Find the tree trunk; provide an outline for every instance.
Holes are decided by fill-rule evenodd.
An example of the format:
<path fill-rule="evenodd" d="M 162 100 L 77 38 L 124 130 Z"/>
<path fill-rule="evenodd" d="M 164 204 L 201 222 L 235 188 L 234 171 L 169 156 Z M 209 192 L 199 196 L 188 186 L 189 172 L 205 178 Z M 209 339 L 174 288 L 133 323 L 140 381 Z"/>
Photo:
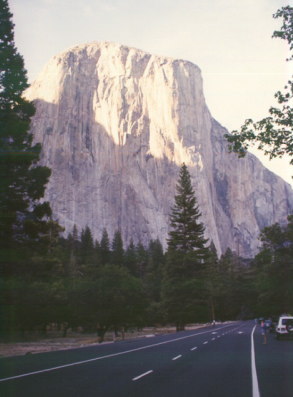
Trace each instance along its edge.
<path fill-rule="evenodd" d="M 107 330 L 107 327 L 100 326 L 98 323 L 97 328 L 98 342 L 101 343 L 104 341 L 104 337 Z"/>

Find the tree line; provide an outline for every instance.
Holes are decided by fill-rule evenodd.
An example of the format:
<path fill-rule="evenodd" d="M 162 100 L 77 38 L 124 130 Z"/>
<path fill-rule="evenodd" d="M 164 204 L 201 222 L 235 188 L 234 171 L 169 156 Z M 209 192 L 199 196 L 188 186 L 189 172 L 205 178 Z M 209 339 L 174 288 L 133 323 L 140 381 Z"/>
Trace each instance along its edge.
<path fill-rule="evenodd" d="M 205 239 L 205 230 L 187 166 L 183 164 L 179 172 L 173 206 L 170 210 L 170 229 L 165 252 L 159 239 L 151 241 L 148 245 L 130 243 L 125 248 L 120 229 L 110 238 L 105 228 L 100 240 L 95 240 L 89 226 L 80 231 L 76 227 L 65 237 L 63 229 L 54 218 L 49 203 L 43 200 L 45 189 L 51 172 L 48 168 L 39 165 L 41 146 L 35 143 L 29 129 L 31 118 L 35 112 L 34 105 L 23 98 L 23 91 L 28 86 L 23 60 L 15 47 L 12 18 L 7 0 L 0 0 L 0 220 L 0 336 L 5 339 L 16 338 L 35 332 L 45 335 L 48 325 L 54 324 L 66 333 L 69 327 L 97 332 L 102 340 L 106 330 L 124 330 L 128 328 L 160 324 L 174 324 L 179 332 L 189 323 L 250 318 L 259 315 L 270 315 L 292 310 L 293 296 L 292 280 L 293 218 L 289 216 L 287 225 L 273 225 L 264 229 L 260 237 L 262 247 L 258 255 L 250 261 L 239 257 L 229 249 L 219 259 L 213 242 Z"/>
<path fill-rule="evenodd" d="M 1 330 L 2 337 L 17 337 L 36 332 L 45 335 L 48 325 L 55 324 L 66 334 L 68 327 L 81 329 L 85 332 L 97 332 L 101 339 L 107 330 L 122 331 L 130 328 L 157 325 L 174 324 L 179 332 L 189 323 L 245 319 L 261 316 L 271 316 L 292 310 L 293 296 L 293 215 L 288 218 L 288 224 L 282 227 L 276 224 L 264 229 L 260 237 L 262 248 L 253 260 L 249 261 L 239 257 L 229 249 L 219 259 L 213 243 L 209 243 L 204 237 L 204 226 L 199 220 L 200 215 L 187 167 L 183 165 L 180 171 L 175 202 L 170 215 L 171 228 L 166 253 L 159 240 L 152 240 L 146 248 L 140 243 L 136 245 L 131 241 L 125 249 L 120 230 L 116 231 L 111 242 L 105 228 L 100 241 L 93 239 L 89 226 L 79 232 L 76 226 L 67 237 L 58 236 L 47 247 L 46 251 L 35 244 L 21 260 L 17 259 L 13 266 L 1 278 Z"/>

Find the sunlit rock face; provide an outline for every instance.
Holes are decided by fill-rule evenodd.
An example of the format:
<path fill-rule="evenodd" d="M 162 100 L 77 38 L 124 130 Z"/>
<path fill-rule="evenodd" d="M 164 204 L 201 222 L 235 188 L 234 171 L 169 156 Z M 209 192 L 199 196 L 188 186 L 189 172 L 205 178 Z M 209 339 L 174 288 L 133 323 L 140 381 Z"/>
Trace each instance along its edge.
<path fill-rule="evenodd" d="M 262 227 L 278 222 L 283 223 L 293 208 L 293 196 L 291 187 L 280 178 L 269 171 L 252 155 L 240 160 L 233 154 L 229 154 L 224 136 L 227 131 L 212 118 L 204 99 L 200 68 L 189 62 L 151 55 L 142 51 L 111 43 L 94 43 L 75 47 L 51 59 L 42 72 L 26 93 L 27 98 L 35 101 L 37 110 L 32 122 L 32 130 L 35 140 L 42 143 L 42 162 L 53 170 L 46 192 L 46 197 L 50 202 L 55 216 L 69 234 L 76 223 L 79 231 L 89 225 L 95 239 L 101 239 L 102 229 L 106 228 L 111 239 L 116 230 L 121 230 L 125 246 L 131 240 L 147 244 L 149 240 L 159 238 L 165 247 L 168 233 L 170 209 L 174 202 L 175 188 L 180 167 L 184 162 L 188 167 L 206 230 L 206 236 L 212 239 L 220 255 L 229 247 L 237 253 L 246 257 L 253 256 L 259 245 L 258 236 Z"/>

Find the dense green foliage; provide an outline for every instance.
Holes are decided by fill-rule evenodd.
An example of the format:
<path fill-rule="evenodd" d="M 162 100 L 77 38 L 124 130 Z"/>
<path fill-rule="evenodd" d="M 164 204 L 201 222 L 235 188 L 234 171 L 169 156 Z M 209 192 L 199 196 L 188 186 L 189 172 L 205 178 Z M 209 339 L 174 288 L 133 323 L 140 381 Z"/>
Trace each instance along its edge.
<path fill-rule="evenodd" d="M 103 254 L 102 241 L 93 242 L 89 228 L 82 230 L 79 236 L 76 226 L 68 237 L 55 239 L 49 255 L 32 256 L 31 262 L 2 278 L 0 282 L 1 326 L 0 332 L 3 337 L 11 337 L 20 336 L 32 332 L 44 333 L 50 324 L 56 324 L 64 329 L 64 335 L 68 327 L 74 328 L 81 327 L 85 331 L 97 332 L 102 337 L 107 330 L 115 330 L 159 324 L 176 324 L 179 330 L 187 323 L 227 320 L 265 315 L 275 315 L 286 311 L 291 312 L 293 303 L 293 264 L 292 260 L 293 234 L 292 218 L 290 216 L 288 225 L 283 227 L 275 225 L 264 229 L 261 238 L 263 246 L 260 252 L 252 262 L 245 261 L 229 250 L 218 259 L 212 243 L 203 264 L 194 263 L 196 269 L 192 269 L 191 263 L 187 262 L 187 267 L 182 266 L 182 256 L 163 252 L 162 244 L 158 240 L 152 241 L 146 249 L 140 244 L 135 245 L 131 242 L 118 263 L 116 248 L 117 232 L 107 253 L 108 257 L 107 262 L 102 261 Z M 105 240 L 106 230 L 101 238 Z"/>
<path fill-rule="evenodd" d="M 181 330 L 186 323 L 204 322 L 219 320 L 245 319 L 260 316 L 273 316 L 285 312 L 292 312 L 293 300 L 293 217 L 289 217 L 289 224 L 282 227 L 278 224 L 265 228 L 261 235 L 262 248 L 254 260 L 243 260 L 229 249 L 219 259 L 212 243 L 209 248 L 204 263 L 194 263 L 195 269 L 191 269 L 191 262 L 186 268 L 182 267 L 182 255 L 169 256 L 170 252 L 164 253 L 161 243 L 157 240 L 153 241 L 145 248 L 140 244 L 134 245 L 131 241 L 118 262 L 114 243 L 117 239 L 118 231 L 114 236 L 109 248 L 107 263 L 102 260 L 101 241 L 91 241 L 89 227 L 79 232 L 75 226 L 68 238 L 57 238 L 51 248 L 50 255 L 32 256 L 31 263 L 19 263 L 20 269 L 1 278 L 0 285 L 1 322 L 0 333 L 2 337 L 18 337 L 32 333 L 44 334 L 51 323 L 63 329 L 65 335 L 68 327 L 97 333 L 102 337 L 107 330 L 118 330 L 147 325 L 175 324 Z M 107 235 L 105 230 L 102 239 Z"/>
<path fill-rule="evenodd" d="M 48 203 L 39 201 L 44 195 L 45 186 L 50 176 L 50 170 L 45 167 L 37 166 L 41 148 L 39 144 L 34 144 L 32 136 L 29 132 L 30 120 L 35 110 L 33 104 L 25 100 L 22 96 L 23 90 L 28 86 L 23 60 L 15 48 L 12 18 L 8 5 L 7 0 L 0 0 L 0 182 L 0 266 L 2 272 L 9 273 L 18 261 L 24 261 L 32 251 L 38 252 L 50 249 L 51 237 L 58 230 L 58 226 L 51 220 L 51 210 Z"/>
<path fill-rule="evenodd" d="M 256 257 L 254 261 L 255 281 L 255 287 L 257 291 L 258 299 L 258 304 L 257 308 L 258 314 L 262 312 L 267 315 L 271 313 L 276 315 L 281 311 L 285 313 L 291 313 L 293 308 L 293 216 L 288 216 L 288 225 L 282 227 L 278 224 L 267 227 L 262 231 L 260 238 L 262 242 L 262 249 Z"/>
<path fill-rule="evenodd" d="M 91 230 L 87 227 L 79 234 L 75 226 L 73 232 L 66 238 L 59 237 L 52 248 L 49 259 L 46 255 L 31 259 L 35 262 L 34 272 L 29 271 L 28 265 L 12 274 L 7 275 L 1 279 L 1 294 L 0 298 L 2 319 L 0 329 L 2 336 L 22 335 L 28 331 L 44 332 L 49 324 L 59 324 L 59 327 L 81 327 L 86 331 L 97 331 L 101 338 L 108 329 L 118 329 L 139 326 L 153 321 L 157 314 L 155 307 L 159 301 L 161 276 L 160 270 L 164 260 L 163 250 L 159 241 L 151 241 L 147 251 L 140 243 L 135 247 L 132 243 L 124 253 L 120 232 L 116 232 L 112 242 L 112 249 L 108 249 L 106 263 L 102 258 L 105 253 L 106 229 L 100 242 L 93 242 Z M 120 256 L 120 261 L 117 256 L 117 250 Z M 127 261 L 131 256 L 131 262 Z"/>
<path fill-rule="evenodd" d="M 281 157 L 285 154 L 291 157 L 290 164 L 293 164 L 293 113 L 292 108 L 293 86 L 293 81 L 290 79 L 284 89 L 284 92 L 279 91 L 274 95 L 278 103 L 282 107 L 271 107 L 269 110 L 269 116 L 259 121 L 255 122 L 251 119 L 247 119 L 241 128 L 240 132 L 235 131 L 225 136 L 230 144 L 230 150 L 238 153 L 239 157 L 244 157 L 251 143 L 256 143 L 258 148 L 271 158 Z M 283 18 L 283 24 L 280 30 L 274 32 L 273 37 L 280 38 L 288 42 L 291 54 L 287 61 L 293 61 L 293 7 L 287 6 L 277 11 L 273 18 Z"/>

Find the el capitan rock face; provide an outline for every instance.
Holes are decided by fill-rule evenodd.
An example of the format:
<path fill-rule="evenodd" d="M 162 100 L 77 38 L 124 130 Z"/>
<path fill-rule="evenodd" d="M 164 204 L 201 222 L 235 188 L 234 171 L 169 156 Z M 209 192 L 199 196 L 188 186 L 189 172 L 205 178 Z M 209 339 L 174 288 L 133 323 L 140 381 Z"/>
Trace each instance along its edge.
<path fill-rule="evenodd" d="M 261 229 L 276 222 L 285 222 L 287 215 L 293 211 L 293 195 L 291 187 L 280 178 L 269 171 L 252 155 L 240 160 L 233 154 L 228 154 L 224 128 L 212 118 L 204 99 L 200 69 L 190 62 L 151 55 L 142 51 L 110 43 L 94 43 L 75 47 L 57 56 L 53 57 L 26 93 L 27 98 L 35 101 L 37 110 L 32 122 L 32 128 L 35 140 L 42 143 L 42 162 L 53 170 L 46 192 L 46 198 L 50 201 L 54 214 L 69 233 L 75 223 L 80 231 L 88 225 L 95 238 L 101 239 L 102 229 L 106 228 L 111 238 L 117 229 L 121 229 L 123 240 L 127 244 L 131 239 L 145 243 L 158 237 L 164 245 L 168 233 L 170 208 L 173 204 L 179 169 L 183 162 L 188 166 L 206 230 L 206 236 L 212 239 L 220 255 L 228 247 L 245 257 L 255 254 L 259 245 L 258 236 Z"/>

